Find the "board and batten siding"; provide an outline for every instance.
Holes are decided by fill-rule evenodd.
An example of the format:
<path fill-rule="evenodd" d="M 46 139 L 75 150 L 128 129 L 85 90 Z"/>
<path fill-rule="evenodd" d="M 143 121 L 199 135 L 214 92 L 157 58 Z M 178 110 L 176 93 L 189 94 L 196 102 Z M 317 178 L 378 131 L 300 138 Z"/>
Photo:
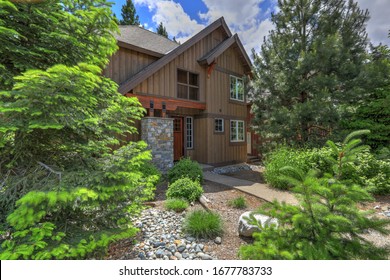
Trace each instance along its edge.
<path fill-rule="evenodd" d="M 104 71 L 103 70 L 103 75 L 110 78 L 117 83 L 120 84 L 122 83 L 143 69 L 147 66 L 156 61 L 158 58 L 142 53 L 133 50 L 127 49 L 120 47 L 118 51 L 112 56 L 108 65 Z"/>

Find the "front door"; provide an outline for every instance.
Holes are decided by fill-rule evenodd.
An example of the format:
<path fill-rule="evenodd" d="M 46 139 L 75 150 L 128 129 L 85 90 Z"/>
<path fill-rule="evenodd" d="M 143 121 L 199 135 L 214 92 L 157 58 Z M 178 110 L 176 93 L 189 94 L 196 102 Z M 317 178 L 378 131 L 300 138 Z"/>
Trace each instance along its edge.
<path fill-rule="evenodd" d="M 174 161 L 180 160 L 183 157 L 184 153 L 183 134 L 184 136 L 183 122 L 183 118 L 177 117 L 178 118 L 174 118 L 173 128 L 174 132 Z"/>

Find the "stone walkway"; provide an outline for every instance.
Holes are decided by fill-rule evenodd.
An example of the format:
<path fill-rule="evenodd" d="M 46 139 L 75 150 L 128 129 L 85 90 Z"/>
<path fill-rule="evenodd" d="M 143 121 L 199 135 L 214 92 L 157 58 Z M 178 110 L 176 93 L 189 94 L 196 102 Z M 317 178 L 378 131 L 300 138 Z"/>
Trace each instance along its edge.
<path fill-rule="evenodd" d="M 298 202 L 294 195 L 286 191 L 280 191 L 270 187 L 266 184 L 257 183 L 250 181 L 234 178 L 229 176 L 221 175 L 208 171 L 204 172 L 204 179 L 212 182 L 221 184 L 226 186 L 231 187 L 263 199 L 267 201 L 271 202 L 275 200 L 295 205 L 299 203 Z"/>

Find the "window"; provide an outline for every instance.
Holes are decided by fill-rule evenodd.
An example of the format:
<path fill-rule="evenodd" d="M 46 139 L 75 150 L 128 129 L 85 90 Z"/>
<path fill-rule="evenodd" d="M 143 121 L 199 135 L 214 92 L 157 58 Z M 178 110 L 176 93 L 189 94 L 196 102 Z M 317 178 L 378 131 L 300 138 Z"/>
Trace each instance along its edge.
<path fill-rule="evenodd" d="M 224 119 L 220 118 L 216 118 L 215 121 L 215 127 L 214 131 L 217 132 L 224 132 Z"/>
<path fill-rule="evenodd" d="M 230 99 L 234 100 L 243 101 L 244 101 L 244 84 L 242 79 L 234 76 L 230 76 Z"/>
<path fill-rule="evenodd" d="M 177 72 L 177 97 L 179 98 L 193 100 L 199 100 L 199 79 L 198 75 L 187 71 L 179 70 Z"/>
<path fill-rule="evenodd" d="M 230 123 L 230 141 L 233 142 L 244 142 L 244 121 L 235 120 L 231 120 Z"/>
<path fill-rule="evenodd" d="M 193 149 L 193 118 L 191 117 L 186 117 L 186 148 L 189 149 Z"/>

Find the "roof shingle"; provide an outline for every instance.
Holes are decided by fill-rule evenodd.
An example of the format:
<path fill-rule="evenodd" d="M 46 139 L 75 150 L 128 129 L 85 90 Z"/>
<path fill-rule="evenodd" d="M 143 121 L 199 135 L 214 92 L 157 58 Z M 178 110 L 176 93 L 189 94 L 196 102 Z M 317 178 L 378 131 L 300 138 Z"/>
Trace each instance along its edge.
<path fill-rule="evenodd" d="M 118 42 L 120 42 L 134 46 L 138 49 L 149 51 L 162 55 L 164 55 L 168 53 L 180 45 L 160 35 L 140 27 L 132 25 L 123 25 L 119 27 L 121 35 L 117 34 L 114 35 Z"/>

